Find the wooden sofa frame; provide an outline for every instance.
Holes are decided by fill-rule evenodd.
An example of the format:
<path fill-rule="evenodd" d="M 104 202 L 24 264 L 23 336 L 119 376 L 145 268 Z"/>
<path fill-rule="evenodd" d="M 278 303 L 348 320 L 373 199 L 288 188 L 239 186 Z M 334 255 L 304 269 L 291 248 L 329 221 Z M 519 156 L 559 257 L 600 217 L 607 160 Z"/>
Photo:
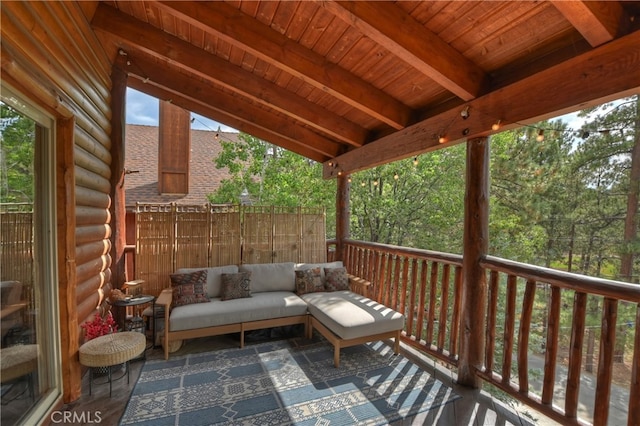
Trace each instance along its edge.
<path fill-rule="evenodd" d="M 156 305 L 160 305 L 164 307 L 165 313 L 165 325 L 163 334 L 164 338 L 162 343 L 164 350 L 165 359 L 168 359 L 170 353 L 178 350 L 181 346 L 183 340 L 204 337 L 214 336 L 232 333 L 240 333 L 240 348 L 244 348 L 244 335 L 245 331 L 249 331 L 281 326 L 301 324 L 305 325 L 305 335 L 307 334 L 308 320 L 308 314 L 294 316 L 275 318 L 216 326 L 176 331 L 170 331 L 169 322 L 170 310 L 173 293 L 171 289 L 164 289 L 156 301 Z"/>
<path fill-rule="evenodd" d="M 164 319 L 165 325 L 163 334 L 164 338 L 162 343 L 164 350 L 165 361 L 169 358 L 169 353 L 177 351 L 181 346 L 183 340 L 196 338 L 213 336 L 231 333 L 240 333 L 240 348 L 244 348 L 244 332 L 248 331 L 288 325 L 305 324 L 305 335 L 310 339 L 314 327 L 334 346 L 334 366 L 339 367 L 340 348 L 357 345 L 363 343 L 391 338 L 395 338 L 394 349 L 395 354 L 399 354 L 401 330 L 377 334 L 354 339 L 341 339 L 311 315 L 309 314 L 222 325 L 218 326 L 177 331 L 171 332 L 169 324 L 170 310 L 173 293 L 171 287 L 163 290 L 157 299 L 156 304 L 164 307 L 165 314 Z M 361 278 L 349 275 L 350 290 L 367 298 L 371 283 Z"/>

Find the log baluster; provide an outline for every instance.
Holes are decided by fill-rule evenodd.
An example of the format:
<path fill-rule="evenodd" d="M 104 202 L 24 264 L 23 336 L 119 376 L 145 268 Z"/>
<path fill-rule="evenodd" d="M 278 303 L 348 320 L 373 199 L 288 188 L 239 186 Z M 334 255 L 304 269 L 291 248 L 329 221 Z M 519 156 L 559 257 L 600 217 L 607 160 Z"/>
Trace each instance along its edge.
<path fill-rule="evenodd" d="M 449 264 L 443 264 L 441 283 L 441 303 L 439 317 L 438 331 L 437 346 L 439 351 L 442 351 L 444 348 L 446 335 L 447 325 L 448 306 L 449 294 L 450 266 Z"/>
<path fill-rule="evenodd" d="M 431 345 L 433 341 L 434 322 L 435 316 L 435 310 L 437 294 L 437 285 L 439 264 L 434 261 L 431 264 L 430 284 L 429 299 L 429 303 L 426 339 L 427 345 Z"/>
<path fill-rule="evenodd" d="M 597 377 L 595 401 L 603 402 L 595 404 L 594 411 L 594 425 L 606 424 L 608 419 L 611 391 L 616 332 L 617 312 L 618 303 L 615 299 L 605 298 L 603 307 L 601 328 L 600 349 Z"/>
<path fill-rule="evenodd" d="M 461 295 L 463 278 L 462 267 L 458 266 L 455 266 L 454 271 L 454 292 L 453 309 L 451 323 L 451 336 L 449 342 L 449 350 L 452 356 L 456 356 L 458 352 L 459 329 L 458 325 L 460 320 Z"/>
<path fill-rule="evenodd" d="M 398 297 L 400 278 L 401 267 L 403 262 L 404 258 L 398 255 L 394 255 L 394 266 L 393 268 L 394 272 L 393 279 L 391 282 L 391 294 L 390 307 L 395 310 L 398 310 Z"/>
<path fill-rule="evenodd" d="M 547 322 L 547 335 L 545 347 L 545 359 L 542 398 L 542 403 L 548 405 L 552 405 L 555 382 L 555 374 L 557 362 L 558 340 L 560 325 L 561 292 L 559 287 L 555 286 L 551 286 L 551 298 Z"/>
<path fill-rule="evenodd" d="M 414 333 L 414 317 L 416 313 L 417 306 L 416 305 L 416 290 L 418 275 L 418 262 L 416 258 L 411 258 L 411 276 L 409 296 L 409 304 L 408 311 L 406 328 L 408 336 L 415 336 L 418 332 Z"/>
<path fill-rule="evenodd" d="M 526 284 L 518 336 L 518 370 L 519 392 L 526 394 L 528 391 L 528 358 L 529 338 L 536 286 L 535 280 L 529 279 Z"/>
<path fill-rule="evenodd" d="M 495 337 L 497 322 L 497 309 L 498 293 L 499 273 L 493 269 L 490 273 L 489 288 L 488 310 L 487 315 L 486 343 L 485 350 L 485 369 L 489 375 L 493 369 L 495 347 Z"/>
<path fill-rule="evenodd" d="M 411 260 L 410 258 L 404 258 L 403 261 L 402 277 L 399 283 L 399 307 L 398 311 L 405 314 L 408 284 L 409 284 L 409 268 Z"/>
<path fill-rule="evenodd" d="M 582 352 L 586 319 L 587 294 L 582 292 L 576 292 L 574 296 L 573 319 L 571 337 L 566 391 L 565 408 L 565 416 L 569 419 L 576 419 L 578 402 L 581 373 L 582 359 Z"/>
<path fill-rule="evenodd" d="M 640 401 L 640 303 L 636 307 L 635 336 L 635 342 L 633 351 L 630 387 L 630 392 L 629 401 Z M 640 404 L 636 403 L 637 404 L 630 404 L 628 418 L 628 426 L 636 425 L 640 425 Z"/>
<path fill-rule="evenodd" d="M 516 314 L 517 275 L 509 275 L 507 281 L 507 301 L 504 331 L 504 345 L 502 371 L 502 382 L 508 385 L 511 375 L 512 355 L 513 351 L 514 333 Z"/>
<path fill-rule="evenodd" d="M 420 260 L 420 286 L 418 307 L 417 328 L 416 337 L 416 341 L 421 341 L 423 337 L 424 325 L 424 318 L 426 295 L 426 288 L 428 268 L 428 262 L 425 260 Z"/>

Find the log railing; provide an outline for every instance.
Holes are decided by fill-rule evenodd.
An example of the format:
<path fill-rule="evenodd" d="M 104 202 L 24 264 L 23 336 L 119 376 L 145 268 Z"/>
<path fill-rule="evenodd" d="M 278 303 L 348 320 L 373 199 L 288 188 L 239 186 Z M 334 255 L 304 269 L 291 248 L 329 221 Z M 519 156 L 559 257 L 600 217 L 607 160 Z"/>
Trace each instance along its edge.
<path fill-rule="evenodd" d="M 457 365 L 458 336 L 460 317 L 460 289 L 462 282 L 462 256 L 388 245 L 347 240 L 344 246 L 344 263 L 349 273 L 364 279 L 370 282 L 369 297 L 404 314 L 406 318 L 403 341 L 451 365 Z M 327 258 L 331 258 L 331 250 Z"/>
<path fill-rule="evenodd" d="M 588 422 L 598 425 L 619 424 L 626 399 L 628 406 L 627 425 L 640 425 L 640 286 L 632 284 L 580 275 L 539 267 L 487 256 L 480 264 L 488 273 L 488 305 L 487 309 L 485 367 L 477 373 L 486 381 L 551 418 L 563 424 L 577 424 Z M 614 362 L 630 364 L 629 383 L 613 383 Z M 618 396 L 623 395 L 622 401 L 612 399 L 612 385 L 620 389 Z M 611 412 L 616 409 L 616 419 L 610 419 Z M 615 401 L 617 408 L 611 408 Z"/>
<path fill-rule="evenodd" d="M 485 359 L 484 366 L 476 372 L 485 381 L 562 424 L 605 424 L 618 423 L 628 405 L 627 425 L 640 425 L 640 286 L 632 284 L 585 276 L 529 265 L 488 256 L 480 262 L 488 275 Z M 462 256 L 360 241 L 344 240 L 344 261 L 349 273 L 371 282 L 370 297 L 405 314 L 406 319 L 403 342 L 458 368 L 460 305 L 462 286 Z M 614 384 L 614 365 L 617 361 L 628 369 L 627 382 Z M 331 260 L 333 241 L 328 241 L 328 259 Z M 617 402 L 612 397 L 612 385 L 618 389 Z M 585 388 L 590 386 L 592 395 L 588 395 Z M 617 410 L 613 419 L 609 410 Z"/>

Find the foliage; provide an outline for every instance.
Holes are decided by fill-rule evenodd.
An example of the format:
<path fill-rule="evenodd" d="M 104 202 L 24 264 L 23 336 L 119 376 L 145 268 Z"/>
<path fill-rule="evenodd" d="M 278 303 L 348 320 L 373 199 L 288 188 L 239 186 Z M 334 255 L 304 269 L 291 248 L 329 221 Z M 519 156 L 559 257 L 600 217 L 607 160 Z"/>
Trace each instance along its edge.
<path fill-rule="evenodd" d="M 34 156 L 35 125 L 34 121 L 22 115 L 4 103 L 0 103 L 0 203 L 34 203 L 34 172 L 33 168 Z"/>
<path fill-rule="evenodd" d="M 220 188 L 214 193 L 208 196 L 210 202 L 235 204 L 245 202 L 262 205 L 291 206 L 317 206 L 324 207 L 327 215 L 327 232 L 330 237 L 335 231 L 335 201 L 336 185 L 335 180 L 322 180 L 322 165 L 292 152 L 280 148 L 241 132 L 238 137 L 240 143 L 222 141 L 222 153 L 214 160 L 218 168 L 228 168 L 231 177 L 221 182 Z M 242 200 L 241 196 L 245 190 L 247 195 Z"/>
<path fill-rule="evenodd" d="M 111 311 L 107 311 L 106 315 L 102 316 L 100 312 L 96 312 L 93 320 L 81 324 L 81 328 L 85 329 L 85 342 L 101 336 L 117 332 L 117 325 Z"/>
<path fill-rule="evenodd" d="M 351 190 L 351 205 L 352 213 L 351 234 L 353 238 L 382 243 L 423 248 L 439 247 L 437 250 L 461 253 L 464 185 L 465 145 L 459 145 L 449 149 L 428 153 L 414 159 L 408 159 L 354 174 Z M 443 233 L 446 228 L 449 232 Z"/>

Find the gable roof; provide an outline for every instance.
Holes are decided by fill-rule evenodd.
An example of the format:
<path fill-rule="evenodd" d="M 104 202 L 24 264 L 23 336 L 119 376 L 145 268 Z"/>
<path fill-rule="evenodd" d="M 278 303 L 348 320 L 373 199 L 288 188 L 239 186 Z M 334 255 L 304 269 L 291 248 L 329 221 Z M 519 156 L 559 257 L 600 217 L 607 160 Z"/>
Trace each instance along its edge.
<path fill-rule="evenodd" d="M 131 87 L 270 142 L 324 164 L 324 177 L 353 172 L 496 132 L 491 127 L 499 122 L 502 130 L 515 128 L 633 94 L 640 90 L 640 1 L 293 1 L 134 1 L 106 0 L 84 6 L 91 16 L 91 24 L 111 61 L 129 75 L 127 84 Z"/>
<path fill-rule="evenodd" d="M 218 169 L 213 161 L 222 150 L 221 141 L 237 141 L 238 133 L 208 131 L 202 130 L 191 130 L 191 142 L 189 184 L 189 194 L 159 194 L 158 189 L 158 143 L 159 127 L 128 124 L 126 128 L 125 145 L 125 182 L 126 204 L 128 208 L 135 206 L 136 202 L 149 203 L 203 204 L 208 202 L 207 195 L 213 192 L 219 187 L 222 180 L 231 177 L 226 169 Z M 219 138 L 215 137 L 219 132 Z"/>

